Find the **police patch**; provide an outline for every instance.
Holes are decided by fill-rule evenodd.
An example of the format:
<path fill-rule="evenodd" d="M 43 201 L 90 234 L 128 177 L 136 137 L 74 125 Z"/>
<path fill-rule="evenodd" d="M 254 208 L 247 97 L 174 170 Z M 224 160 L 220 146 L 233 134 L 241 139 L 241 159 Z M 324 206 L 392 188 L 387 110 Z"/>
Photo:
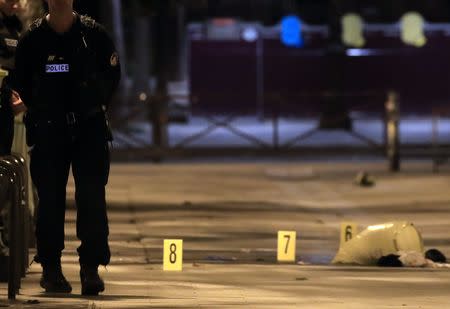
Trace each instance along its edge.
<path fill-rule="evenodd" d="M 116 67 L 118 65 L 119 61 L 119 57 L 117 53 L 115 52 L 111 55 L 110 62 L 110 63 L 112 67 Z"/>
<path fill-rule="evenodd" d="M 70 72 L 70 69 L 69 64 L 52 64 L 50 65 L 46 65 L 46 73 L 66 73 Z"/>

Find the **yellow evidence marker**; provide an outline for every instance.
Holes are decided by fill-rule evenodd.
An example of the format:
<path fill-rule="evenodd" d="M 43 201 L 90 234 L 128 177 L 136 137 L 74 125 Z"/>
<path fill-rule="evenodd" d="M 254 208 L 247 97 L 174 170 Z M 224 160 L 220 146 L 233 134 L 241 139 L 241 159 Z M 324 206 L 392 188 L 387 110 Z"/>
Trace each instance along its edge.
<path fill-rule="evenodd" d="M 357 224 L 354 222 L 343 222 L 341 223 L 340 240 L 340 246 L 342 246 L 342 245 L 356 236 L 358 232 Z"/>
<path fill-rule="evenodd" d="M 163 268 L 164 271 L 182 271 L 183 261 L 183 240 L 172 239 L 164 240 Z"/>
<path fill-rule="evenodd" d="M 280 262 L 295 262 L 296 258 L 296 232 L 294 231 L 279 231 L 278 234 L 278 241 L 277 260 Z"/>

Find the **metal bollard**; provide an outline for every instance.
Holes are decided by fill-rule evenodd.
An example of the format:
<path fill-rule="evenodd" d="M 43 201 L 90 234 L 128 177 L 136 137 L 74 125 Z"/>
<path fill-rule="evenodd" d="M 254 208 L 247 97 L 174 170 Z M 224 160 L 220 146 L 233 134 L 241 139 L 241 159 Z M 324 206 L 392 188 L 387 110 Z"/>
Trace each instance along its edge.
<path fill-rule="evenodd" d="M 400 170 L 400 149 L 399 126 L 400 113 L 399 106 L 399 97 L 397 93 L 393 91 L 388 93 L 387 100 L 385 104 L 386 117 L 385 118 L 386 145 L 386 152 L 389 163 L 389 171 L 396 172 Z"/>

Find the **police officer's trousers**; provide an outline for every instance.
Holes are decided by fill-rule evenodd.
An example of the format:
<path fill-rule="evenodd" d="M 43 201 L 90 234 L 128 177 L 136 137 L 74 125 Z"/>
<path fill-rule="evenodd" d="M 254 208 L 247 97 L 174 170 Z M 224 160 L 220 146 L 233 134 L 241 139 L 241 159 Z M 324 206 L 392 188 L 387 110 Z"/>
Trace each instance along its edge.
<path fill-rule="evenodd" d="M 31 154 L 31 175 L 38 192 L 39 200 L 37 211 L 36 233 L 37 243 L 37 258 L 43 264 L 51 264 L 59 261 L 64 247 L 64 227 L 66 203 L 66 187 L 71 165 L 76 187 L 75 198 L 77 209 L 77 237 L 81 240 L 81 244 L 78 248 L 80 263 L 90 265 L 108 265 L 110 258 L 110 252 L 108 244 L 108 222 L 106 210 L 105 191 L 109 173 L 109 152 L 108 143 L 105 138 L 105 126 L 104 115 L 100 113 L 88 119 L 79 122 L 75 131 L 69 129 L 64 117 L 58 120 L 37 119 L 34 134 L 35 144 Z"/>

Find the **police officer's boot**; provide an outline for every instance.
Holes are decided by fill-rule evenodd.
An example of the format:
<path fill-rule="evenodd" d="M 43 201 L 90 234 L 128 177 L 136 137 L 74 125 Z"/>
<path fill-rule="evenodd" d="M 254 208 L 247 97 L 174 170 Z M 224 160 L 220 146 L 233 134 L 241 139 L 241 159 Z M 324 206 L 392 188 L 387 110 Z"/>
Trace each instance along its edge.
<path fill-rule="evenodd" d="M 59 263 L 42 265 L 43 269 L 42 276 L 40 282 L 41 287 L 45 289 L 46 292 L 51 293 L 69 293 L 73 290 L 70 284 L 63 275 L 61 266 L 60 261 Z"/>
<path fill-rule="evenodd" d="M 98 266 L 81 264 L 80 274 L 82 295 L 97 295 L 105 289 L 103 280 L 100 277 L 98 273 Z"/>

